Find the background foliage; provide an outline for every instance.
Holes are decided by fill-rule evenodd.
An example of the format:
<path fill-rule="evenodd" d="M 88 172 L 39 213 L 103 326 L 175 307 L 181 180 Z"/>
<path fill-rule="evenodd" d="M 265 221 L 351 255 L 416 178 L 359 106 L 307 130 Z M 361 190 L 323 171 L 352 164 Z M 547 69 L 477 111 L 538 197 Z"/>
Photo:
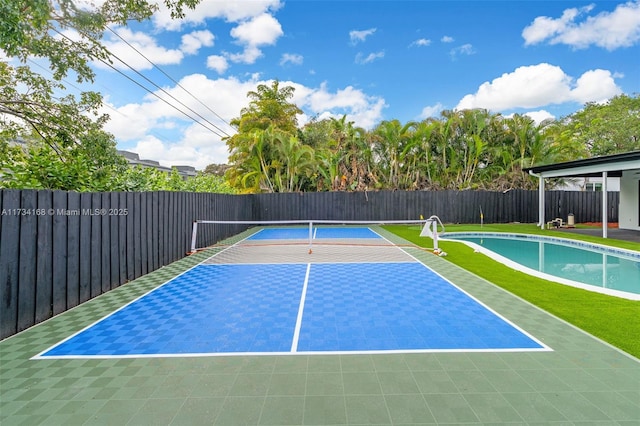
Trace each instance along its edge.
<path fill-rule="evenodd" d="M 359 191 L 384 189 L 391 190 L 485 189 L 502 191 L 515 188 L 532 189 L 537 188 L 537 181 L 522 170 L 537 165 L 629 151 L 640 149 L 640 97 L 618 96 L 603 104 L 587 104 L 583 110 L 557 121 L 551 119 L 537 124 L 528 116 L 515 114 L 508 117 L 482 109 L 454 111 L 443 111 L 440 117 L 402 123 L 397 120 L 383 121 L 370 131 L 356 126 L 345 117 L 313 120 L 301 128 L 295 127 L 295 116 L 299 109 L 288 101 L 293 95 L 293 87 L 281 87 L 276 80 L 271 87 L 261 86 L 257 92 L 250 92 L 251 103 L 234 122 L 238 125 L 239 133 L 227 139 L 230 154 L 230 167 L 226 174 L 232 186 L 244 192 L 279 192 L 336 190 Z"/>

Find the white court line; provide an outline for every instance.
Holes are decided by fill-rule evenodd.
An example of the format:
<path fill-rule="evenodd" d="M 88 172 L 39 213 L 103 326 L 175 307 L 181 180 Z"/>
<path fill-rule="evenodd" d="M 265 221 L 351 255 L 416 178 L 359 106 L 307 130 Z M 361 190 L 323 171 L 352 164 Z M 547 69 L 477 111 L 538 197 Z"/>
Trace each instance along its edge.
<path fill-rule="evenodd" d="M 308 262 L 301 296 L 295 328 L 292 342 L 291 351 L 293 353 L 297 352 L 299 337 L 302 321 L 305 302 L 308 284 L 310 271 L 311 263 Z"/>

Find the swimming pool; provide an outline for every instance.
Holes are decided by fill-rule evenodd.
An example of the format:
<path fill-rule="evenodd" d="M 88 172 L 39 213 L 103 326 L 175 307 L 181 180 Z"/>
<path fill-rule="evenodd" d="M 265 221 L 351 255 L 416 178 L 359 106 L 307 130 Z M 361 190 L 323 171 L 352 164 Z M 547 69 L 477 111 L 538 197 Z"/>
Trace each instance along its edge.
<path fill-rule="evenodd" d="M 572 240 L 536 236 L 520 234 L 484 233 L 468 233 L 447 233 L 441 239 L 459 240 L 471 246 L 478 251 L 515 269 L 549 280 L 589 290 L 634 300 L 640 300 L 640 252 L 614 248 Z"/>

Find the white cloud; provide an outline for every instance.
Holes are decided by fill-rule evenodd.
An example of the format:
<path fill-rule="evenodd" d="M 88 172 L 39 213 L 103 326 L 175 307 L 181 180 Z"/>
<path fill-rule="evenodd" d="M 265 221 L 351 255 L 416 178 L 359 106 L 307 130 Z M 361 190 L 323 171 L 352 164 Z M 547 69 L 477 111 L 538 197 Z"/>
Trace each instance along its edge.
<path fill-rule="evenodd" d="M 532 119 L 537 126 L 545 120 L 550 119 L 555 119 L 555 116 L 545 110 L 539 110 L 537 111 L 530 111 L 522 113 L 521 115 L 526 116 Z M 515 116 L 515 112 L 510 114 L 504 115 L 505 118 L 512 118 Z"/>
<path fill-rule="evenodd" d="M 315 89 L 308 88 L 295 84 L 288 84 L 295 87 L 294 102 L 304 110 L 307 110 L 312 116 L 317 115 L 320 119 L 331 117 L 341 117 L 346 114 L 350 121 L 354 121 L 355 125 L 369 129 L 379 123 L 382 117 L 382 110 L 387 106 L 383 98 L 366 95 L 364 92 L 351 86 L 338 90 L 333 93 L 329 91 L 326 83 L 322 83 L 320 87 Z"/>
<path fill-rule="evenodd" d="M 410 47 L 415 46 L 421 47 L 425 46 L 429 46 L 431 44 L 431 40 L 423 38 L 411 42 Z"/>
<path fill-rule="evenodd" d="M 450 50 L 450 54 L 451 58 L 455 60 L 458 56 L 463 55 L 467 55 L 467 56 L 475 54 L 476 52 L 472 45 L 470 44 L 466 44 L 459 46 Z"/>
<path fill-rule="evenodd" d="M 522 33 L 526 45 L 531 44 L 535 44 L 543 41 L 550 36 L 563 32 L 578 15 L 588 12 L 593 9 L 593 4 L 579 9 L 576 8 L 566 9 L 560 18 L 556 19 L 544 16 L 535 18 L 532 24 L 525 28 Z"/>
<path fill-rule="evenodd" d="M 158 2 L 159 6 L 159 10 L 153 17 L 154 25 L 159 29 L 175 31 L 179 30 L 186 25 L 199 25 L 204 23 L 208 19 L 219 18 L 231 22 L 240 22 L 249 20 L 266 12 L 273 12 L 278 10 L 282 5 L 280 0 L 225 1 L 215 0 L 203 0 L 192 10 L 185 7 L 185 16 L 181 19 L 172 19 L 169 11 L 164 4 L 164 2 Z"/>
<path fill-rule="evenodd" d="M 594 16 L 588 16 L 585 20 L 578 22 L 580 17 L 592 11 L 593 4 L 579 9 L 574 8 L 565 10 L 560 18 L 555 19 L 550 17 L 543 16 L 535 18 L 533 22 L 522 31 L 522 36 L 525 40 L 525 45 L 531 45 L 541 43 L 546 41 L 550 44 L 565 44 L 577 49 L 583 49 L 593 45 L 610 50 L 635 45 L 640 39 L 640 0 L 620 4 L 611 12 L 602 12 Z"/>
<path fill-rule="evenodd" d="M 545 110 L 539 110 L 537 111 L 530 111 L 523 114 L 531 118 L 537 124 L 539 124 L 546 120 L 551 119 L 555 119 L 555 116 Z"/>
<path fill-rule="evenodd" d="M 436 117 L 444 110 L 444 106 L 440 103 L 439 102 L 434 105 L 430 106 L 425 106 L 422 110 L 420 116 L 419 114 L 419 119 L 425 119 L 431 117 Z"/>
<path fill-rule="evenodd" d="M 207 30 L 197 31 L 182 35 L 182 39 L 181 49 L 184 53 L 192 55 L 196 54 L 201 47 L 205 46 L 209 47 L 214 45 L 214 36 L 211 32 Z"/>
<path fill-rule="evenodd" d="M 243 45 L 254 46 L 273 45 L 283 33 L 280 23 L 270 14 L 264 13 L 240 24 L 231 30 L 232 37 L 236 38 L 238 43 Z"/>
<path fill-rule="evenodd" d="M 455 109 L 485 108 L 495 111 L 501 111 L 513 108 L 535 108 L 547 105 L 574 102 L 584 103 L 589 101 L 600 102 L 619 94 L 621 90 L 615 83 L 614 76 L 607 70 L 592 70 L 586 72 L 576 80 L 569 76 L 559 67 L 544 63 L 536 65 L 520 67 L 510 73 L 506 73 L 490 82 L 482 83 L 476 93 L 467 95 L 462 98 Z"/>
<path fill-rule="evenodd" d="M 385 54 L 384 50 L 379 52 L 376 52 L 366 55 L 360 52 L 356 55 L 355 62 L 357 64 L 361 64 L 361 65 L 370 63 L 375 61 L 375 60 L 384 58 Z"/>
<path fill-rule="evenodd" d="M 244 22 L 235 27 L 231 31 L 231 36 L 236 39 L 236 43 L 245 46 L 244 51 L 240 53 L 225 55 L 233 62 L 239 62 L 249 64 L 253 64 L 262 54 L 260 46 L 275 44 L 278 38 L 283 35 L 282 27 L 278 21 L 272 16 L 265 13 Z"/>
<path fill-rule="evenodd" d="M 219 74 L 225 73 L 229 66 L 227 59 L 225 57 L 217 55 L 211 55 L 207 57 L 206 64 L 207 68 L 214 70 Z"/>
<path fill-rule="evenodd" d="M 193 10 L 186 8 L 184 19 L 172 19 L 168 10 L 162 2 L 159 6 L 159 11 L 153 16 L 153 22 L 157 29 L 162 30 L 179 31 L 184 25 L 202 25 L 209 19 L 221 19 L 237 25 L 231 29 L 230 35 L 235 39 L 235 43 L 243 47 L 242 52 L 222 52 L 227 61 L 239 63 L 252 64 L 263 55 L 260 46 L 273 45 L 284 34 L 279 22 L 271 14 L 284 5 L 278 0 L 226 1 L 214 0 L 203 0 Z M 211 68 L 218 70 L 227 69 L 228 65 L 217 58 L 213 58 Z"/>
<path fill-rule="evenodd" d="M 370 28 L 372 29 L 362 30 L 353 30 L 349 32 L 350 42 L 354 45 L 360 43 L 358 42 L 363 42 L 367 39 L 366 38 L 375 33 L 377 29 L 375 28 Z"/>
<path fill-rule="evenodd" d="M 162 46 L 158 45 L 156 40 L 147 34 L 140 32 L 134 32 L 127 28 L 120 28 L 116 30 L 121 39 L 113 35 L 104 41 L 104 45 L 118 58 L 123 62 L 121 62 L 115 58 L 112 65 L 116 68 L 121 69 L 127 69 L 126 64 L 139 71 L 154 68 L 150 61 L 158 65 L 167 65 L 180 63 L 184 57 L 184 53 L 178 49 L 168 49 Z M 97 61 L 96 66 L 104 69 L 109 67 Z M 141 52 L 145 57 L 140 54 Z"/>
<path fill-rule="evenodd" d="M 281 58 L 280 62 L 279 62 L 281 66 L 288 64 L 298 65 L 302 65 L 302 64 L 304 60 L 303 56 L 298 54 L 294 54 L 284 53 Z"/>
<path fill-rule="evenodd" d="M 257 59 L 263 55 L 261 50 L 254 46 L 247 46 L 242 52 L 238 53 L 231 53 L 225 52 L 224 54 L 226 58 L 232 62 L 239 63 L 251 64 L 255 63 Z"/>
<path fill-rule="evenodd" d="M 583 104 L 589 102 L 603 103 L 615 95 L 620 94 L 622 91 L 616 84 L 613 76 L 610 71 L 599 69 L 587 71 L 578 78 L 574 88 L 571 93 L 572 99 Z"/>
<path fill-rule="evenodd" d="M 446 35 L 442 37 L 440 41 L 443 43 L 451 43 L 456 40 L 453 37 L 447 36 Z"/>
<path fill-rule="evenodd" d="M 239 63 L 252 64 L 263 55 L 260 46 L 273 45 L 283 34 L 281 24 L 271 15 L 282 6 L 281 0 L 234 1 L 204 0 L 198 4 L 194 10 L 185 9 L 185 17 L 181 19 L 172 19 L 168 10 L 162 3 L 159 7 L 160 11 L 153 16 L 154 25 L 161 30 L 179 31 L 184 25 L 203 25 L 207 19 L 222 19 L 237 25 L 231 29 L 230 34 L 235 39 L 235 43 L 243 47 L 242 52 L 223 52 L 224 57 L 229 61 Z M 229 65 L 216 57 L 207 62 L 211 67 L 219 72 L 225 72 Z"/>

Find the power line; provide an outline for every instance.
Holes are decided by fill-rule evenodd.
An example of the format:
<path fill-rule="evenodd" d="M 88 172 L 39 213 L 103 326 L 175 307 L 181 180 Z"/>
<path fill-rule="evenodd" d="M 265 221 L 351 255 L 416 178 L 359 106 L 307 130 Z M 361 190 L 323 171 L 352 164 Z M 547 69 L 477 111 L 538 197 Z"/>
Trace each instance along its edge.
<path fill-rule="evenodd" d="M 108 26 L 106 28 L 151 64 L 155 68 L 159 71 L 175 84 L 183 90 L 223 122 L 235 131 L 234 127 L 222 117 L 213 110 L 207 105 L 185 88 L 177 81 L 141 52 L 137 48 L 131 44 L 120 35 Z M 225 132 L 224 132 L 227 136 L 231 136 Z"/>
<path fill-rule="evenodd" d="M 210 121 L 175 97 L 150 79 L 142 74 L 120 58 L 107 49 L 110 56 L 116 59 L 132 71 L 154 86 L 162 92 L 181 105 L 186 108 L 200 118 L 225 135 L 230 137 L 230 135 Z M 132 81 L 135 81 L 120 71 L 110 64 L 108 64 L 109 67 L 123 75 Z M 178 110 L 199 124 L 208 129 L 200 122 L 177 108 L 176 109 Z M 224 136 L 213 129 L 209 129 L 213 133 L 222 138 Z M 165 100 L 153 92 L 145 88 L 145 89 L 168 104 Z M 141 88 L 143 86 L 136 82 Z M 100 62 L 102 62 L 106 64 L 105 60 Z M 175 106 L 171 105 L 171 106 L 175 108 Z"/>
<path fill-rule="evenodd" d="M 158 95 L 158 94 L 124 73 L 103 59 L 99 59 L 102 63 L 123 76 L 149 93 L 201 126 L 207 130 L 217 135 L 218 137 L 223 138 L 221 134 L 205 125 L 200 121 L 185 112 Z M 108 53 L 123 64 L 167 95 L 209 123 L 219 130 L 217 126 L 214 125 L 180 101 L 142 74 L 105 48 Z M 69 41 L 73 43 L 74 41 L 64 34 L 55 29 L 54 31 Z M 84 37 L 88 37 L 87 35 L 81 33 Z"/>

